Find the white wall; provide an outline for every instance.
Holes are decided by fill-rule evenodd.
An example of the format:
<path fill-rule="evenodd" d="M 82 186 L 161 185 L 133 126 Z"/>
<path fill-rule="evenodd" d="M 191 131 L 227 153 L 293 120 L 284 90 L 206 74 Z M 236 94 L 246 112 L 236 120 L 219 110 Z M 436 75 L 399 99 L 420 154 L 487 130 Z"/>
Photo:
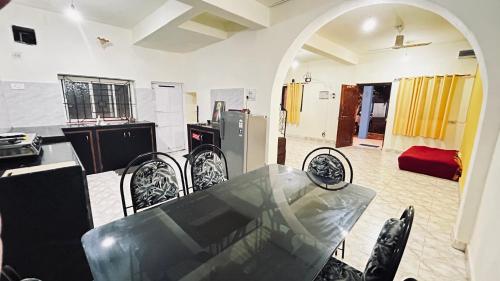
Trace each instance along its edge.
<path fill-rule="evenodd" d="M 325 132 L 325 139 L 334 141 L 336 139 L 341 92 L 342 84 L 356 84 L 355 67 L 357 66 L 343 64 L 332 60 L 325 59 L 301 63 L 296 69 L 290 69 L 287 78 L 284 82 L 289 84 L 293 78 L 297 82 L 303 82 L 305 73 L 312 72 L 312 82 L 304 85 L 302 111 L 300 115 L 300 121 L 299 125 L 287 125 L 287 135 L 292 136 L 307 137 L 319 139 L 323 138 L 322 133 Z M 330 95 L 328 100 L 319 99 L 319 91 L 329 91 Z M 335 98 L 331 99 L 331 93 L 335 93 Z"/>
<path fill-rule="evenodd" d="M 268 114 L 268 107 L 267 100 L 270 94 L 262 85 L 261 79 L 265 78 L 272 79 L 269 77 L 262 77 L 260 69 L 261 65 L 256 64 L 256 60 L 248 53 L 258 52 L 258 47 L 255 37 L 256 32 L 250 31 L 235 34 L 236 40 L 226 40 L 216 44 L 198 50 L 187 55 L 186 87 L 184 91 L 191 92 L 196 92 L 199 106 L 201 122 L 211 118 L 212 108 L 210 101 L 210 89 L 226 89 L 235 88 L 256 89 L 257 96 L 255 101 L 248 101 L 247 105 L 253 114 L 262 115 Z"/>
<path fill-rule="evenodd" d="M 303 81 L 303 77 L 306 72 L 312 72 L 313 83 L 306 84 L 304 90 L 304 102 L 300 126 L 288 126 L 287 131 L 292 135 L 321 138 L 321 132 L 327 131 L 326 139 L 336 140 L 341 84 L 392 82 L 397 78 L 405 77 L 441 75 L 446 74 L 474 74 L 477 64 L 476 59 L 457 59 L 458 51 L 471 48 L 466 41 L 437 44 L 404 50 L 391 50 L 378 53 L 372 53 L 361 56 L 358 65 L 347 65 L 327 59 L 302 63 L 297 69 L 290 69 L 286 81 L 290 82 L 293 77 L 298 81 Z M 392 88 L 386 138 L 384 144 L 384 148 L 402 151 L 413 145 L 427 145 L 450 149 L 458 149 L 464 124 L 459 122 L 459 132 L 455 134 L 455 124 L 449 124 L 449 137 L 443 141 L 421 138 L 414 138 L 391 135 L 398 85 L 396 81 Z M 319 90 L 328 90 L 337 93 L 337 98 L 333 100 L 318 100 L 318 94 Z M 466 107 L 472 84 L 468 83 L 463 100 Z M 464 121 L 465 115 L 463 115 L 461 121 Z"/>
<path fill-rule="evenodd" d="M 57 79 L 57 74 L 68 74 L 130 79 L 135 81 L 135 87 L 142 90 L 137 90 L 138 111 L 139 119 L 150 118 L 141 104 L 144 99 L 146 103 L 151 100 L 151 81 L 182 82 L 184 67 L 182 55 L 143 48 L 132 45 L 132 31 L 113 26 L 87 21 L 76 23 L 68 19 L 63 15 L 11 3 L 0 11 L 0 76 L 4 82 L 26 82 L 26 91 L 10 90 L 10 83 L 2 84 L 12 126 L 26 126 L 60 124 L 66 120 L 60 83 Z M 15 43 L 12 38 L 11 25 L 18 25 L 36 29 L 37 46 L 31 46 Z M 103 49 L 97 41 L 98 36 L 109 39 L 113 46 Z"/>
<path fill-rule="evenodd" d="M 499 209 L 498 201 L 500 197 L 500 189 L 498 184 L 500 181 L 500 147 L 500 136 L 497 141 L 496 149 L 493 158 L 492 164 L 489 170 L 489 174 L 487 178 L 484 191 L 476 220 L 476 224 L 471 241 L 468 247 L 468 254 L 471 271 L 471 280 L 474 281 L 500 280 L 500 272 L 498 269 L 500 262 L 500 245 L 499 241 L 500 233 L 500 220 L 498 219 Z"/>

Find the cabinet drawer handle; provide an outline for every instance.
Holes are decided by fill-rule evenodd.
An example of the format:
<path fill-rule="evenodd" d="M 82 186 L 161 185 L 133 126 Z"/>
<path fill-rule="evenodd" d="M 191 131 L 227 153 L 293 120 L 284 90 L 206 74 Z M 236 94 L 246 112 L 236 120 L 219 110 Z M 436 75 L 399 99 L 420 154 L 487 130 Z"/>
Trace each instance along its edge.
<path fill-rule="evenodd" d="M 123 137 L 126 137 L 126 132 L 123 132 Z"/>
<path fill-rule="evenodd" d="M 89 140 L 89 136 L 88 135 L 86 136 L 85 137 L 88 143 Z"/>
<path fill-rule="evenodd" d="M 129 130 L 128 132 L 128 136 L 130 137 L 131 136 L 131 132 Z"/>

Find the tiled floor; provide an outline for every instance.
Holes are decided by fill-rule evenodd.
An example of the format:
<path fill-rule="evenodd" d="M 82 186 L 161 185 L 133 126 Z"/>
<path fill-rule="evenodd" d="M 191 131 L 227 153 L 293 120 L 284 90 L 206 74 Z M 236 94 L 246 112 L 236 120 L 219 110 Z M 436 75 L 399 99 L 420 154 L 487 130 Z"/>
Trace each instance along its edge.
<path fill-rule="evenodd" d="M 373 148 L 377 148 L 381 149 L 383 141 L 382 140 L 370 139 L 360 139 L 356 136 L 354 136 L 353 139 L 353 146 L 359 146 L 363 147 L 363 144 L 367 145 L 369 145 L 364 147 L 368 147 L 372 146 Z"/>
<path fill-rule="evenodd" d="M 452 248 L 450 238 L 458 206 L 458 185 L 454 182 L 399 170 L 397 166 L 397 154 L 370 148 L 350 147 L 341 149 L 352 162 L 354 171 L 354 183 L 371 188 L 377 191 L 376 197 L 346 239 L 346 262 L 363 270 L 381 227 L 386 219 L 399 216 L 409 204 L 415 207 L 415 218 L 411 234 L 396 280 L 402 280 L 407 277 L 413 277 L 421 281 L 466 281 L 466 261 L 463 253 Z M 120 178 L 114 171 L 88 176 L 91 201 L 95 225 L 98 226 L 122 217 L 119 184 Z M 319 145 L 332 144 L 287 138 L 287 165 L 300 169 L 304 156 L 311 150 Z M 175 158 L 183 162 L 182 156 L 185 152 L 174 153 Z"/>

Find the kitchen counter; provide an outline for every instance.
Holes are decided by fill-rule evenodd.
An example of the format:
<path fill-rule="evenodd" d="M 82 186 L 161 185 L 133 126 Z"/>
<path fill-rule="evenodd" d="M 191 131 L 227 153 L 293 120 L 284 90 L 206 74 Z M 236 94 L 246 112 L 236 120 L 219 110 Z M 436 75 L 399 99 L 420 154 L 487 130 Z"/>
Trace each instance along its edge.
<path fill-rule="evenodd" d="M 113 122 L 106 124 L 98 125 L 94 123 L 77 123 L 64 125 L 62 128 L 63 130 L 67 130 L 85 128 L 101 129 L 104 128 L 125 127 L 139 127 L 141 126 L 153 124 L 155 122 L 147 121 L 136 121 L 134 122 Z"/>
<path fill-rule="evenodd" d="M 10 132 L 31 133 L 35 133 L 42 137 L 43 143 L 47 144 L 50 143 L 54 143 L 65 142 L 66 140 L 65 136 L 62 130 L 66 125 L 54 125 L 53 126 L 49 126 L 27 127 L 16 127 L 11 129 Z"/>
<path fill-rule="evenodd" d="M 26 157 L 10 159 L 5 159 L 0 161 L 0 175 L 2 175 L 5 170 L 28 167 L 31 167 L 47 165 L 65 163 L 74 162 L 73 166 L 80 166 L 84 169 L 81 163 L 72 146 L 70 142 L 61 142 L 63 143 L 47 144 L 42 145 L 42 151 L 41 156 L 37 157 Z"/>
<path fill-rule="evenodd" d="M 46 280 L 61 280 L 84 281 L 93 280 L 80 241 L 82 235 L 93 228 L 93 222 L 85 172 L 70 142 L 63 143 L 47 144 L 42 146 L 43 152 L 39 158 L 23 158 L 10 159 L 9 163 L 1 162 L 5 168 L 10 169 L 4 177 L 0 177 L 0 211 L 2 215 L 2 236 L 4 244 L 4 262 L 12 266 L 23 276 L 31 276 Z"/>
<path fill-rule="evenodd" d="M 146 121 L 137 121 L 132 123 L 124 122 L 119 122 L 111 123 L 103 125 L 98 125 L 91 123 L 80 123 L 61 125 L 44 126 L 32 127 L 17 127 L 11 128 L 9 132 L 35 133 L 41 137 L 42 137 L 44 144 L 58 143 L 67 141 L 65 136 L 64 131 L 72 131 L 76 130 L 89 128 L 98 129 L 106 128 L 123 127 L 135 127 L 152 124 L 154 122 Z"/>

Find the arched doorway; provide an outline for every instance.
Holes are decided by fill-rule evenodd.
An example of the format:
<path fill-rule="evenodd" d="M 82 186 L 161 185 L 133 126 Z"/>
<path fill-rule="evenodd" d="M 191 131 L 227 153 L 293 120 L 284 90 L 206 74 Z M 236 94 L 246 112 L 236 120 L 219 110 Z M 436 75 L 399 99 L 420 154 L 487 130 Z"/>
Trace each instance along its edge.
<path fill-rule="evenodd" d="M 393 0 L 378 1 L 374 0 L 365 0 L 363 1 L 352 1 L 335 7 L 315 19 L 300 32 L 283 56 L 277 69 L 272 90 L 269 114 L 270 120 L 268 139 L 268 162 L 275 161 L 278 119 L 278 110 L 280 102 L 281 88 L 287 72 L 295 56 L 308 39 L 324 25 L 343 14 L 358 8 L 382 4 L 405 4 L 436 13 L 445 19 L 461 32 L 475 50 L 483 82 L 484 97 L 481 116 L 475 142 L 469 173 L 475 177 L 468 177 L 461 201 L 461 205 L 457 219 L 454 236 L 456 241 L 456 247 L 461 249 L 470 240 L 487 173 L 498 132 L 498 125 L 495 119 L 494 105 L 488 103 L 488 75 L 483 54 L 479 45 L 474 35 L 470 30 L 459 18 L 443 7 L 429 1 Z M 486 131 L 481 129 L 490 125 L 494 129 Z"/>

